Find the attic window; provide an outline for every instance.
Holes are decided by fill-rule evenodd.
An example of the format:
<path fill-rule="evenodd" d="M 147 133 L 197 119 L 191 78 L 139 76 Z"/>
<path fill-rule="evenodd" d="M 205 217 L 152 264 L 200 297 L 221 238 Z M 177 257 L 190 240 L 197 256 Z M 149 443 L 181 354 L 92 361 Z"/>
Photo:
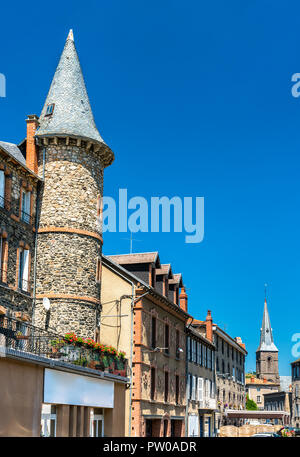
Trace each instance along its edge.
<path fill-rule="evenodd" d="M 52 104 L 47 105 L 45 116 L 49 116 L 53 114 L 54 110 L 54 108 L 55 104 L 54 103 Z"/>

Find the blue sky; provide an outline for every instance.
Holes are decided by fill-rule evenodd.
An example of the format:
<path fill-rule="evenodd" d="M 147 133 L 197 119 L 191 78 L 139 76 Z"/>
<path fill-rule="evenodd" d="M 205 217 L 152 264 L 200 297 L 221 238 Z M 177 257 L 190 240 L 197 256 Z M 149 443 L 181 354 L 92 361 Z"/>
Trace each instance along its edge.
<path fill-rule="evenodd" d="M 300 4 L 295 1 L 284 2 L 260 0 L 199 2 L 170 0 L 145 2 L 138 0 L 53 2 L 29 6 L 26 2 L 7 2 L 1 6 L 0 53 L 0 72 L 6 75 L 8 97 L 0 99 L 0 139 L 17 143 L 25 136 L 25 115 L 40 112 L 69 29 L 73 30 L 97 126 L 117 157 L 114 164 L 105 171 L 105 195 L 117 196 L 118 188 L 128 188 L 128 196 L 205 196 L 205 238 L 199 245 L 184 243 L 184 234 L 142 233 L 135 234 L 134 251 L 159 251 L 162 263 L 172 263 L 174 271 L 181 272 L 188 289 L 190 312 L 197 318 L 205 318 L 207 309 L 211 309 L 214 320 L 233 336 L 241 336 L 249 350 L 247 369 L 255 369 L 255 351 L 258 346 L 264 299 L 264 282 L 268 283 L 268 301 L 275 342 L 279 349 L 281 375 L 290 375 L 292 333 L 300 332 L 299 315 L 299 209 L 300 99 L 291 96 L 291 76 L 300 70 Z M 128 234 L 105 234 L 104 253 L 129 252 Z"/>

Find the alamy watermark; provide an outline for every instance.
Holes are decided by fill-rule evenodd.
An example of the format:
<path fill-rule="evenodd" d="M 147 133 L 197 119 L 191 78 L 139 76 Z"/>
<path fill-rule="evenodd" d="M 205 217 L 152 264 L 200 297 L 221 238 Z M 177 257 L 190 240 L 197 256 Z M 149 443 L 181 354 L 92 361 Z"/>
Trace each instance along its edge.
<path fill-rule="evenodd" d="M 99 200 L 97 222 L 104 232 L 127 232 L 128 230 L 133 233 L 142 232 L 149 232 L 156 233 L 160 232 L 168 233 L 172 231 L 175 233 L 185 233 L 185 243 L 200 243 L 204 237 L 204 197 L 180 197 L 176 196 L 169 198 L 165 196 L 159 197 L 151 197 L 149 203 L 145 197 L 135 196 L 128 200 L 127 193 L 127 189 L 119 189 L 119 198 L 117 203 L 113 197 L 105 196 Z"/>
<path fill-rule="evenodd" d="M 0 73 L 0 97 L 4 98 L 5 96 L 6 98 L 6 79 L 4 74 Z"/>
<path fill-rule="evenodd" d="M 292 335 L 292 342 L 295 343 L 292 347 L 292 356 L 295 358 L 299 358 L 300 356 L 300 333 L 296 333 Z"/>

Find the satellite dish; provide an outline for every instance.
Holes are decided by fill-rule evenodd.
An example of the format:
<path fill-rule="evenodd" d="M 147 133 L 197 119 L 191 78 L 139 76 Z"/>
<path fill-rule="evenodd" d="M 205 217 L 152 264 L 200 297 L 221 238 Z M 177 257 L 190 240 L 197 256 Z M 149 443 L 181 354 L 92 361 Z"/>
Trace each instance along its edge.
<path fill-rule="evenodd" d="M 49 298 L 45 297 L 44 299 L 43 297 L 43 305 L 46 311 L 49 311 L 50 307 L 50 302 Z"/>

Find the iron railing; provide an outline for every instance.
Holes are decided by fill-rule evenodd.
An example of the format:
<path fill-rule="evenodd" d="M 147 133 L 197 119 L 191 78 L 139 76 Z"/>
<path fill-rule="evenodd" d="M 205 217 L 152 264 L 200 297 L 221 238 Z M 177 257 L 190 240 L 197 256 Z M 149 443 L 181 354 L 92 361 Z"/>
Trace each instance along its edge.
<path fill-rule="evenodd" d="M 26 280 L 21 277 L 18 280 L 18 289 L 24 292 L 30 292 L 30 281 Z"/>
<path fill-rule="evenodd" d="M 127 377 L 128 373 L 128 365 L 126 359 L 122 360 L 113 356 L 102 356 L 95 351 L 89 348 L 73 346 L 65 341 L 61 335 L 35 326 L 27 322 L 23 321 L 4 315 L 0 315 L 0 346 L 3 349 L 12 349 L 17 353 L 22 354 L 26 353 L 57 360 L 75 365 L 108 372 L 120 376 Z"/>
<path fill-rule="evenodd" d="M 20 212 L 20 201 L 18 200 L 10 200 L 1 195 L 0 196 L 0 210 L 2 209 L 3 210 L 4 209 L 17 216 L 20 214 L 20 219 L 27 224 L 29 224 L 33 225 L 35 220 L 35 217 L 22 210 Z"/>

